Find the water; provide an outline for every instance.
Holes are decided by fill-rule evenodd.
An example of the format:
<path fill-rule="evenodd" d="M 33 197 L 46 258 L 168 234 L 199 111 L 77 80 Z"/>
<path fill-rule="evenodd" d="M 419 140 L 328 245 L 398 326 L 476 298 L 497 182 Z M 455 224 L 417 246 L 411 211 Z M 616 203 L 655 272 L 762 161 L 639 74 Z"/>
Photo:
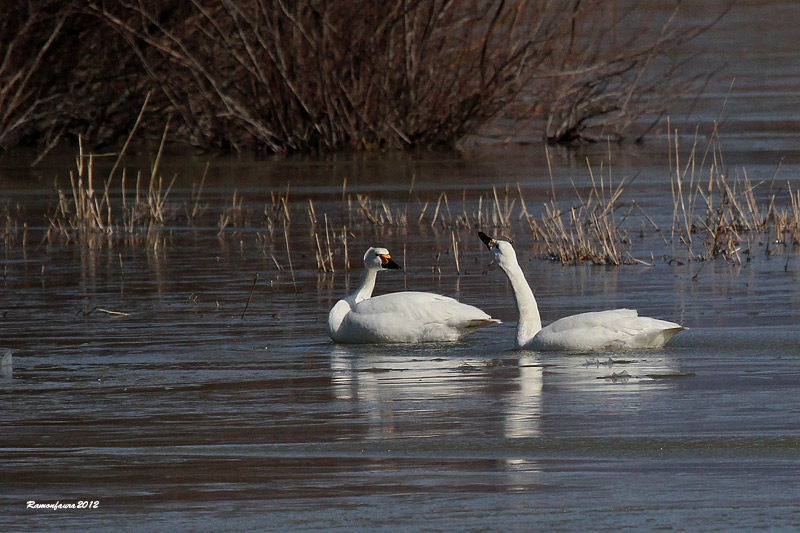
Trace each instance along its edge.
<path fill-rule="evenodd" d="M 296 270 L 297 292 L 284 274 L 265 273 L 242 320 L 254 270 L 268 271 L 258 253 L 233 251 L 223 256 L 216 235 L 181 238 L 159 254 L 125 251 L 121 261 L 117 250 L 79 253 L 53 249 L 44 260 L 45 274 L 13 262 L 1 298 L 5 344 L 15 353 L 13 373 L 0 382 L 3 397 L 2 499 L 7 530 L 46 529 L 57 520 L 60 529 L 177 530 L 252 529 L 299 530 L 373 528 L 450 529 L 455 522 L 462 528 L 552 529 L 687 528 L 750 529 L 764 525 L 796 529 L 800 516 L 796 498 L 800 460 L 797 271 L 763 268 L 753 275 L 716 263 L 692 282 L 692 269 L 661 264 L 614 269 L 562 266 L 531 260 L 525 270 L 541 281 L 540 304 L 546 319 L 582 310 L 625 305 L 690 326 L 666 350 L 593 354 L 541 354 L 512 351 L 515 318 L 505 280 L 497 269 L 481 275 L 487 257 L 479 242 L 463 251 L 464 273 L 433 275 L 422 268 L 431 253 L 408 254 L 408 274 L 381 273 L 378 288 L 389 292 L 407 286 L 446 293 L 479 305 L 505 321 L 453 346 L 336 346 L 327 341 L 322 325 L 330 304 L 343 290 L 345 274 L 321 275 L 313 267 Z M 48 511 L 23 509 L 27 502 L 100 501 L 99 509 Z M 130 314 L 114 316 L 94 309 L 98 307 Z M 783 290 L 769 276 L 784 277 Z"/>
<path fill-rule="evenodd" d="M 800 282 L 798 259 L 790 250 L 766 257 L 763 244 L 754 244 L 750 262 L 667 262 L 675 247 L 662 247 L 651 229 L 633 251 L 647 263 L 621 267 L 563 266 L 536 258 L 530 238 L 517 226 L 515 244 L 546 321 L 588 310 L 625 306 L 690 327 L 662 350 L 585 354 L 520 352 L 512 349 L 516 316 L 507 282 L 471 231 L 458 230 L 460 273 L 456 272 L 451 232 L 414 224 L 398 228 L 350 222 L 349 259 L 355 266 L 367 245 L 386 245 L 406 271 L 379 274 L 378 293 L 409 289 L 441 292 L 478 306 L 504 321 L 456 344 L 416 346 L 339 346 L 330 343 L 322 327 L 330 306 L 356 284 L 358 271 L 346 272 L 338 254 L 334 273 L 317 270 L 314 241 L 304 210 L 309 198 L 334 229 L 342 227 L 341 188 L 346 178 L 348 194 L 385 199 L 397 210 L 412 193 L 434 204 L 443 190 L 457 213 L 464 197 L 469 208 L 493 187 L 520 186 L 531 211 L 547 200 L 551 185 L 541 145 L 485 149 L 465 155 L 435 153 L 268 162 L 218 160 L 212 167 L 204 195 L 212 222 L 194 229 L 166 228 L 159 248 L 118 245 L 97 250 L 66 244 L 40 244 L 53 203 L 52 177 L 66 174 L 66 165 L 39 170 L 41 177 L 3 170 L 2 198 L 19 203 L 29 225 L 27 243 L 3 247 L 0 301 L 2 347 L 13 351 L 13 367 L 3 367 L 0 386 L 0 528 L 5 531 L 355 530 L 739 530 L 800 528 Z M 762 90 L 774 96 L 769 105 L 794 95 L 777 91 L 771 78 L 754 85 L 757 61 L 748 56 L 738 63 L 741 95 L 729 102 L 731 141 L 722 132 L 729 166 L 745 165 L 752 180 L 769 180 L 782 158 L 779 179 L 797 186 L 797 146 L 791 131 L 798 109 L 779 105 L 787 120 L 776 126 L 769 111 L 747 108 Z M 666 229 L 673 210 L 665 149 L 657 140 L 645 147 L 612 148 L 613 175 L 634 178 L 625 191 Z M 558 197 L 566 198 L 589 183 L 584 155 L 598 166 L 609 147 L 590 147 L 578 152 L 553 152 Z M 272 193 L 282 194 L 291 181 L 291 268 L 280 228 L 263 242 L 259 214 Z M 230 200 L 234 186 L 245 199 L 251 225 L 232 228 L 219 239 L 214 218 Z M 172 199 L 186 201 L 206 162 L 174 159 L 166 164 L 182 170 Z M 733 29 L 745 35 L 736 43 L 759 43 L 745 22 L 761 6 L 748 2 L 709 42 Z M 100 502 L 94 509 L 25 509 L 27 503 Z M 781 62 L 776 68 L 789 74 L 780 84 L 797 84 L 796 71 Z M 798 12 L 792 5 L 777 2 L 786 21 Z M 772 61 L 793 61 L 792 55 L 761 51 Z M 715 116 L 717 99 L 702 108 Z"/>

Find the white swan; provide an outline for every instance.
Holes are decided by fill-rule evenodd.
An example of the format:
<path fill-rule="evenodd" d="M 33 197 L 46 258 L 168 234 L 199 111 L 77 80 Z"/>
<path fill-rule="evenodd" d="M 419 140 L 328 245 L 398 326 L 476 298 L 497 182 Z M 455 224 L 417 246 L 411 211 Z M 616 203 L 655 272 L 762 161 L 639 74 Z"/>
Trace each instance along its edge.
<path fill-rule="evenodd" d="M 452 298 L 425 292 L 397 292 L 371 298 L 378 270 L 401 270 L 385 248 L 369 248 L 364 256 L 365 269 L 358 288 L 352 294 L 336 303 L 329 313 L 327 324 L 328 333 L 332 340 L 342 343 L 401 343 L 446 342 L 460 340 L 489 324 L 500 322 L 479 309 L 459 302 Z"/>
<path fill-rule="evenodd" d="M 559 319 L 543 328 L 534 295 L 524 276 L 512 245 L 508 242 L 494 239 L 479 231 L 479 236 L 509 279 L 519 313 L 519 319 L 516 336 L 517 349 L 539 350 L 588 351 L 634 348 L 659 348 L 685 328 L 676 323 L 647 317 L 639 317 L 636 310 L 622 309 L 583 313 Z"/>

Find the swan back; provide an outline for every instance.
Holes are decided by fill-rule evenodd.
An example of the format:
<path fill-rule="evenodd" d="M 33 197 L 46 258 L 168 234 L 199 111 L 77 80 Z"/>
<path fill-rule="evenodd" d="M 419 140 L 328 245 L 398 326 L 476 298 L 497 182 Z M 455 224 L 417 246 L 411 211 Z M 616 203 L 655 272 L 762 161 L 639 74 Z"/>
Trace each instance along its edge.
<path fill-rule="evenodd" d="M 548 325 L 520 348 L 539 350 L 561 350 L 583 352 L 610 349 L 656 348 L 662 346 L 684 328 L 678 324 L 663 320 L 638 315 L 637 311 L 628 309 L 609 310 L 583 313 L 562 318 Z"/>

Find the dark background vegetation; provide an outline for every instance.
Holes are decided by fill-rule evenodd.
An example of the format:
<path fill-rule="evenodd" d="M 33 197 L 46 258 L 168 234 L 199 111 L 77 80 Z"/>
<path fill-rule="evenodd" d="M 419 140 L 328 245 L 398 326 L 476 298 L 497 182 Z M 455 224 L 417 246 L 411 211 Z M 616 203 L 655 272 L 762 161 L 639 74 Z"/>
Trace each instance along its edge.
<path fill-rule="evenodd" d="M 271 153 L 447 147 L 499 119 L 532 126 L 551 142 L 575 142 L 605 138 L 619 140 L 644 134 L 676 96 L 698 89 L 703 80 L 680 75 L 679 48 L 708 26 L 674 24 L 682 4 L 665 9 L 662 3 L 619 0 L 506 1 L 439 0 L 402 0 L 397 2 L 312 0 L 144 0 L 122 1 L 51 0 L 5 1 L 0 22 L 0 146 L 5 151 L 31 144 L 43 154 L 62 140 L 81 136 L 93 147 L 122 144 L 142 112 L 138 133 L 147 138 L 159 138 L 170 120 L 170 141 L 207 150 L 261 150 Z"/>

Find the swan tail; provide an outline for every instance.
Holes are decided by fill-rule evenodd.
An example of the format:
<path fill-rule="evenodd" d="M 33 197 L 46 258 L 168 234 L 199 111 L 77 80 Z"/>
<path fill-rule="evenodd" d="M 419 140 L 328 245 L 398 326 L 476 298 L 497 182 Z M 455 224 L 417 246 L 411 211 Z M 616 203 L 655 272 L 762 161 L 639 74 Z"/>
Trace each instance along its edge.
<path fill-rule="evenodd" d="M 646 347 L 659 348 L 663 346 L 668 342 L 676 335 L 687 328 L 675 325 L 675 327 L 671 327 L 659 330 L 648 335 L 645 343 Z"/>
<path fill-rule="evenodd" d="M 475 319 L 468 320 L 461 324 L 460 331 L 457 338 L 462 339 L 470 335 L 471 335 L 480 329 L 491 324 L 501 323 L 500 320 L 492 318 L 481 318 Z"/>
<path fill-rule="evenodd" d="M 491 324 L 497 324 L 502 323 L 500 319 L 488 318 L 486 319 L 476 319 L 468 321 L 467 328 L 474 329 L 478 329 L 487 326 Z"/>
<path fill-rule="evenodd" d="M 671 328 L 664 330 L 663 334 L 665 338 L 665 342 L 668 341 L 676 335 L 682 331 L 689 329 L 682 326 L 679 326 Z"/>

